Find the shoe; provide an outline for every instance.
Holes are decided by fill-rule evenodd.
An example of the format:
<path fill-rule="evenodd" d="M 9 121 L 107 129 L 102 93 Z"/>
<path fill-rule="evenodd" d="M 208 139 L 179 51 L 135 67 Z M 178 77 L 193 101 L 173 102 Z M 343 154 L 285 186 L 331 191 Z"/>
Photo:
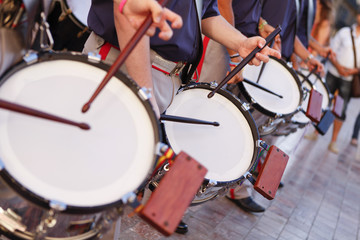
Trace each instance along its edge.
<path fill-rule="evenodd" d="M 264 212 L 265 210 L 266 209 L 256 203 L 251 197 L 249 197 L 241 199 L 232 199 L 226 196 L 229 200 L 233 202 L 238 206 L 245 211 L 252 212 Z"/>
<path fill-rule="evenodd" d="M 280 181 L 278 188 L 283 188 L 284 187 L 284 183 Z"/>
<path fill-rule="evenodd" d="M 184 234 L 188 232 L 188 225 L 182 221 L 181 220 L 177 227 L 175 231 L 175 232 L 180 234 Z"/>
<path fill-rule="evenodd" d="M 338 154 L 339 152 L 339 150 L 336 144 L 336 142 L 331 142 L 328 146 L 329 151 L 334 152 L 332 153 Z"/>
<path fill-rule="evenodd" d="M 305 135 L 304 138 L 309 140 L 314 141 L 318 139 L 318 134 L 316 132 L 312 132 L 312 133 Z"/>
<path fill-rule="evenodd" d="M 353 146 L 357 146 L 358 142 L 357 139 L 352 138 L 350 144 Z"/>

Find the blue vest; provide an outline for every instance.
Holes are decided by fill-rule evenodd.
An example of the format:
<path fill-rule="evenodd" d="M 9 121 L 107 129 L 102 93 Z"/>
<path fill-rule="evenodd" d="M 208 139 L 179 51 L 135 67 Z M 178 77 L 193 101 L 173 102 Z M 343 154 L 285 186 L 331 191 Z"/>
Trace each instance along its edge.
<path fill-rule="evenodd" d="M 309 17 L 311 17 L 312 23 L 310 27 L 308 24 L 309 4 L 308 0 L 302 0 L 303 4 L 302 3 L 303 6 L 301 10 L 300 16 L 300 20 L 299 27 L 297 31 L 297 35 L 300 40 L 305 47 L 307 48 L 309 45 L 309 37 L 311 33 L 312 26 L 314 22 L 316 10 L 316 0 L 310 0 L 314 2 L 313 3 L 314 8 L 313 9 L 313 15 Z"/>
<path fill-rule="evenodd" d="M 170 0 L 166 6 L 166 7 L 180 15 L 183 20 L 183 27 L 180 29 L 174 29 L 174 35 L 168 42 L 160 39 L 156 36 L 150 38 L 150 42 L 151 48 L 164 58 L 171 61 L 185 61 L 191 63 L 196 59 L 198 52 L 200 40 L 201 37 L 198 22 L 195 5 L 193 0 Z M 118 46 L 117 36 L 114 24 L 113 7 L 113 0 L 92 0 L 92 4 L 88 16 L 88 25 L 90 29 L 110 43 L 116 46 Z M 219 13 L 216 0 L 203 0 L 202 19 L 219 15 Z"/>
<path fill-rule="evenodd" d="M 259 0 L 233 0 L 232 4 L 235 20 L 235 28 L 242 32 L 245 36 L 250 37 L 259 35 L 258 29 L 258 25 L 261 14 L 261 4 Z"/>

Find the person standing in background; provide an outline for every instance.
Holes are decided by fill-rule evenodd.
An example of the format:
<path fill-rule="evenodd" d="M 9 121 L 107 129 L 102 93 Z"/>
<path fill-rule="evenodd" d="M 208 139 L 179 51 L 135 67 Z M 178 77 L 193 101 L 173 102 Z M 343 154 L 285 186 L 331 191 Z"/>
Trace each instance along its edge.
<path fill-rule="evenodd" d="M 329 62 L 327 62 L 327 66 L 328 72 L 326 76 L 326 81 L 330 91 L 333 95 L 337 91 L 340 96 L 344 99 L 343 111 L 341 117 L 334 120 L 332 139 L 328 147 L 330 151 L 336 154 L 340 151 L 336 143 L 337 138 L 343 123 L 346 118 L 346 111 L 348 103 L 351 97 L 351 82 L 354 74 L 358 74 L 360 65 L 360 11 L 358 10 L 356 17 L 356 23 L 349 27 L 342 27 L 331 40 L 330 45 L 337 57 L 331 57 Z M 352 37 L 353 37 L 355 45 L 357 66 L 354 66 L 354 51 Z"/>

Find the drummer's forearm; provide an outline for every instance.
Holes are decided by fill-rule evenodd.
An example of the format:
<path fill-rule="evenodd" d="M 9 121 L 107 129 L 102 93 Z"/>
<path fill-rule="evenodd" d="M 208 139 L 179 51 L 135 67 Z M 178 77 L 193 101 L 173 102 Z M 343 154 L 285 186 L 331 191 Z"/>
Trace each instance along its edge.
<path fill-rule="evenodd" d="M 203 34 L 219 43 L 223 45 L 227 48 L 237 52 L 239 47 L 243 41 L 247 39 L 241 32 L 236 29 L 221 16 L 217 16 L 213 17 L 210 17 L 203 20 L 202 21 L 202 30 Z"/>
<path fill-rule="evenodd" d="M 225 20 L 233 26 L 235 26 L 235 19 L 233 10 L 232 5 L 233 0 L 218 0 L 218 7 L 221 15 L 223 16 Z M 231 49 L 227 49 L 229 56 L 236 55 L 237 53 L 237 52 Z"/>
<path fill-rule="evenodd" d="M 303 61 L 307 61 L 305 60 L 308 59 L 311 54 L 310 53 L 305 47 L 296 35 L 294 42 L 294 53 L 300 57 Z"/>
<path fill-rule="evenodd" d="M 152 88 L 152 83 L 150 61 L 149 37 L 144 36 L 139 42 L 128 57 L 125 62 L 126 67 L 129 75 L 134 79 L 140 87 Z M 118 11 L 114 11 L 116 31 L 117 33 L 120 49 L 123 49 L 133 36 L 135 31 L 128 22 L 128 20 Z"/>

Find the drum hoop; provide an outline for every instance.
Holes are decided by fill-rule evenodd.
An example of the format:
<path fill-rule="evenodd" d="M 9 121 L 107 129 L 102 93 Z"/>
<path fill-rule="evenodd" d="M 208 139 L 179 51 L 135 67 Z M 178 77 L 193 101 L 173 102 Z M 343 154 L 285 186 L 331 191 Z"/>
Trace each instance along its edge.
<path fill-rule="evenodd" d="M 248 171 L 253 168 L 253 167 L 256 163 L 257 158 L 259 154 L 260 148 L 257 144 L 257 142 L 260 138 L 260 135 L 254 119 L 253 118 L 251 114 L 248 110 L 244 110 L 242 106 L 242 101 L 229 91 L 221 88 L 217 92 L 217 94 L 221 94 L 224 97 L 231 101 L 241 112 L 244 116 L 248 123 L 250 127 L 252 135 L 254 142 L 254 150 L 252 158 L 251 163 L 247 170 Z M 214 89 L 209 83 L 205 83 L 201 82 L 203 83 L 192 83 L 188 84 L 180 89 L 179 89 L 178 93 L 192 89 L 201 88 L 199 89 L 204 89 L 212 91 Z M 240 177 L 231 181 L 217 181 L 217 186 L 221 187 L 241 180 L 244 179 L 244 176 L 240 176 Z M 170 147 L 171 145 L 170 143 L 167 139 L 167 141 Z M 209 180 L 205 178 L 206 180 L 205 181 Z"/>
<path fill-rule="evenodd" d="M 71 53 L 65 52 L 43 52 L 38 54 L 37 62 L 27 63 L 23 60 L 9 69 L 0 79 L 0 86 L 15 73 L 19 70 L 45 61 L 64 60 L 69 60 L 88 64 L 106 71 L 111 67 L 103 62 L 93 62 L 88 60 L 87 56 L 80 53 L 72 52 Z M 49 199 L 47 199 L 34 193 L 20 184 L 20 182 L 13 178 L 9 172 L 4 167 L 0 171 L 0 177 L 16 192 L 26 199 L 46 209 L 51 209 Z M 155 140 L 154 139 L 155 145 L 162 141 L 160 126 L 158 122 L 149 100 L 144 100 L 139 96 L 138 92 L 140 88 L 134 81 L 121 72 L 119 71 L 114 75 L 135 93 L 136 96 L 143 104 L 146 111 L 148 112 L 151 123 L 153 127 Z M 85 207 L 66 205 L 66 209 L 61 212 L 72 214 L 95 213 L 99 212 L 103 210 L 123 203 L 121 199 L 111 203 L 97 206 Z M 146 186 L 148 180 L 151 176 L 156 164 L 155 160 L 157 157 L 155 148 L 154 152 L 152 168 L 144 179 L 144 182 L 133 192 L 137 192 Z"/>
<path fill-rule="evenodd" d="M 245 98 L 255 109 L 264 114 L 268 116 L 273 118 L 280 117 L 285 117 L 290 116 L 297 112 L 297 109 L 292 112 L 287 114 L 281 114 L 279 117 L 279 114 L 275 112 L 269 111 L 271 110 L 266 109 L 259 104 L 257 102 L 253 103 L 253 99 L 249 93 L 246 89 L 244 83 L 239 81 L 238 85 L 241 91 L 241 93 Z M 288 70 L 293 77 L 294 78 L 299 90 L 301 90 L 300 92 L 300 96 L 298 106 L 301 106 L 303 95 L 302 89 L 301 86 L 301 82 L 296 73 L 293 69 L 289 67 L 285 61 L 281 59 L 278 59 L 272 56 L 269 56 L 270 58 L 271 59 L 278 62 Z"/>

